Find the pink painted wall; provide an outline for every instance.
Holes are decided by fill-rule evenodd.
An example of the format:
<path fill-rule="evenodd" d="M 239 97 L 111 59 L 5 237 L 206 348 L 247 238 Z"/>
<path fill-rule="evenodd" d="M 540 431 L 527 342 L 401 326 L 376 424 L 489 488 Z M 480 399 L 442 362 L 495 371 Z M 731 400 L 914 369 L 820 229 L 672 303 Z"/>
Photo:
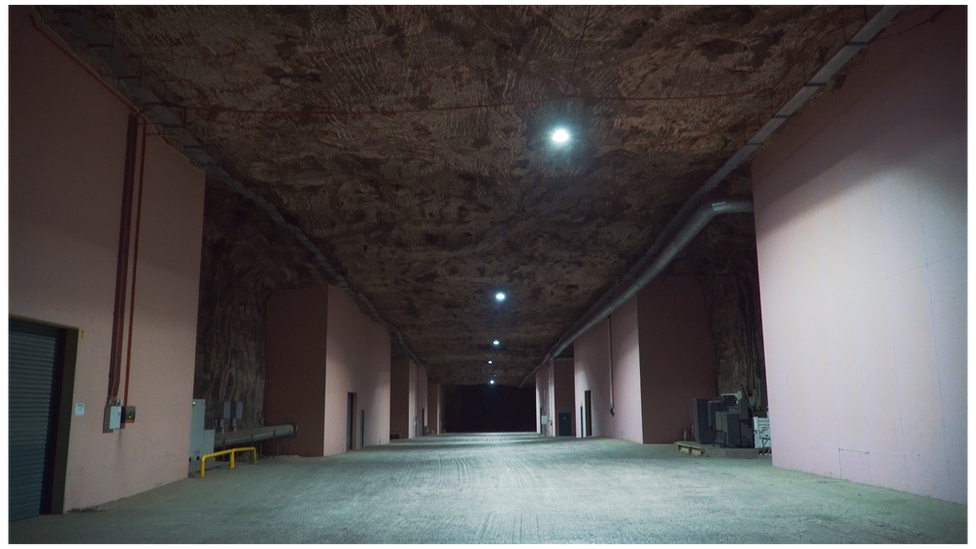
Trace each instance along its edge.
<path fill-rule="evenodd" d="M 578 414 L 578 409 L 574 413 L 574 400 L 575 396 L 574 379 L 574 366 L 573 359 L 555 359 L 553 363 L 553 385 L 554 405 L 553 410 L 554 416 L 554 433 L 558 435 L 559 431 L 559 425 L 558 420 L 560 412 L 570 412 L 570 432 L 576 433 L 576 418 Z"/>
<path fill-rule="evenodd" d="M 407 412 L 408 418 L 408 423 L 407 438 L 413 438 L 417 436 L 417 389 L 418 367 L 413 361 L 409 361 L 408 368 L 408 408 Z"/>
<path fill-rule="evenodd" d="M 585 405 L 584 396 L 587 390 L 591 390 L 592 436 L 611 436 L 613 431 L 609 411 L 610 407 L 609 396 L 610 381 L 609 376 L 609 336 L 607 323 L 605 319 L 577 338 L 574 343 L 574 378 L 575 392 L 574 413 L 577 423 L 576 437 L 585 436 L 585 425 L 580 415 L 580 408 Z"/>
<path fill-rule="evenodd" d="M 440 433 L 442 428 L 441 417 L 441 407 L 442 403 L 441 390 L 441 385 L 434 383 L 428 383 L 427 388 L 427 404 L 428 424 L 431 434 L 435 435 Z"/>
<path fill-rule="evenodd" d="M 428 419 L 426 415 L 428 402 L 428 395 L 427 393 L 428 381 L 426 369 L 418 366 L 417 383 L 416 415 L 418 424 L 417 432 L 419 437 L 424 434 L 424 427 L 427 423 Z"/>
<path fill-rule="evenodd" d="M 9 168 L 9 314 L 77 328 L 84 332 L 78 348 L 73 402 L 86 403 L 86 415 L 71 417 L 64 509 L 97 505 L 184 478 L 188 453 L 200 253 L 202 234 L 204 175 L 156 137 L 148 141 L 135 308 L 129 404 L 138 406 L 137 422 L 118 432 L 102 434 L 103 413 L 107 392 L 128 107 L 33 28 L 26 7 L 10 7 Z"/>
<path fill-rule="evenodd" d="M 130 438 L 129 443 L 119 448 L 115 472 L 123 478 L 125 493 L 137 493 L 161 484 L 146 482 L 146 466 L 164 471 L 167 478 L 177 480 L 184 478 L 189 451 L 190 420 L 192 395 L 197 333 L 196 329 L 202 238 L 205 176 L 182 156 L 158 138 L 148 138 L 135 300 L 128 405 L 137 406 L 137 421 L 126 428 L 123 436 Z M 148 447 L 157 448 L 151 456 L 145 451 Z"/>
<path fill-rule="evenodd" d="M 391 360 L 391 397 L 390 412 L 391 422 L 390 429 L 391 434 L 398 434 L 401 439 L 409 438 L 412 428 L 412 414 L 409 406 L 411 389 L 410 378 L 411 361 L 406 359 Z"/>
<path fill-rule="evenodd" d="M 577 423 L 577 436 L 581 436 L 583 426 L 580 415 L 580 407 L 585 407 L 585 391 L 590 389 L 592 401 L 593 436 L 613 437 L 642 443 L 640 377 L 640 359 L 636 300 L 631 299 L 611 315 L 611 319 L 599 323 L 578 338 L 574 343 L 574 419 Z M 612 384 L 614 389 L 612 405 L 615 413 L 611 416 L 611 375 L 610 366 L 611 340 L 613 356 Z"/>
<path fill-rule="evenodd" d="M 640 348 L 640 385 L 643 401 L 643 442 L 648 443 L 670 443 L 681 440 L 686 429 L 690 434 L 693 423 L 692 398 L 714 398 L 718 393 L 717 382 L 718 364 L 708 322 L 702 290 L 694 277 L 654 279 L 637 296 Z"/>
<path fill-rule="evenodd" d="M 756 228 L 774 465 L 965 503 L 967 496 L 966 228 L 967 218 L 967 8 L 951 7 L 934 21 L 895 37 L 876 41 L 839 89 L 789 124 L 753 163 Z M 931 16 L 937 8 L 927 6 L 890 31 L 909 28 Z"/>
<path fill-rule="evenodd" d="M 374 322 L 359 310 L 354 301 L 338 287 L 329 286 L 328 305 L 328 318 L 325 414 L 325 454 L 330 455 L 345 452 L 347 417 L 347 394 L 352 392 L 358 395 L 357 423 L 359 411 L 365 410 L 364 438 L 366 446 L 388 444 L 390 431 L 391 361 L 391 343 L 389 334 L 384 327 Z"/>
<path fill-rule="evenodd" d="M 356 425 L 357 432 L 356 447 L 359 447 L 359 430 L 363 429 L 366 446 L 389 442 L 391 385 L 390 340 L 386 330 L 361 313 L 351 299 L 337 287 L 325 285 L 298 290 L 277 291 L 269 300 L 266 345 L 265 423 L 272 424 L 295 421 L 299 422 L 299 436 L 289 447 L 299 455 L 313 457 L 345 452 L 347 437 L 348 393 L 357 393 Z M 365 427 L 360 420 L 360 413 L 365 410 Z"/>
<path fill-rule="evenodd" d="M 305 457 L 325 456 L 325 404 L 329 290 L 325 285 L 297 290 L 281 290 L 272 295 L 267 302 L 267 316 L 265 354 L 266 365 L 264 408 L 265 425 L 273 425 L 298 422 L 298 436 L 289 442 L 289 451 Z"/>
<path fill-rule="evenodd" d="M 546 411 L 549 416 L 549 424 L 547 434 L 554 437 L 556 433 L 555 402 L 554 369 L 553 361 L 552 363 L 551 359 L 547 367 L 547 388 L 548 386 L 547 396 Z"/>
<path fill-rule="evenodd" d="M 641 356 L 638 333 L 638 308 L 636 299 L 631 299 L 615 311 L 611 316 L 611 335 L 613 368 L 612 373 L 614 414 L 611 418 L 612 428 L 610 436 L 639 443 L 643 442 L 641 387 Z"/>
<path fill-rule="evenodd" d="M 536 432 L 545 435 L 550 435 L 548 427 L 541 424 L 541 415 L 550 413 L 547 405 L 548 397 L 551 391 L 549 380 L 550 366 L 548 365 L 536 371 L 535 375 L 536 403 L 534 411 L 535 415 L 536 428 Z"/>

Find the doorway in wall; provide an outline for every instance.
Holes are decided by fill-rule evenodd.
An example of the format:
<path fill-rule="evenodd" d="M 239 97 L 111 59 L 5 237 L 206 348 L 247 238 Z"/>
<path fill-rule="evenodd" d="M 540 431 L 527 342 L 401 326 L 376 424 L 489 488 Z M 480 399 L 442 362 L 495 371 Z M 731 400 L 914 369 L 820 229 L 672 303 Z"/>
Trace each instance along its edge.
<path fill-rule="evenodd" d="M 560 412 L 558 418 L 558 422 L 559 436 L 572 436 L 571 414 L 568 412 Z"/>
<path fill-rule="evenodd" d="M 359 448 L 365 448 L 365 410 L 360 410 L 359 435 Z"/>
<path fill-rule="evenodd" d="M 356 420 L 357 398 L 357 394 L 349 392 L 347 398 L 347 433 L 346 450 L 351 450 L 355 449 L 356 443 Z"/>
<path fill-rule="evenodd" d="M 13 521 L 42 514 L 59 514 L 63 512 L 69 428 L 71 420 L 73 387 L 78 336 L 78 330 L 61 328 L 18 319 L 10 318 L 8 347 L 9 385 L 9 435 L 8 439 L 9 475 L 9 520 Z"/>
<path fill-rule="evenodd" d="M 580 412 L 578 424 L 579 428 L 580 437 L 585 437 L 585 431 L 583 419 L 584 419 L 584 408 L 581 404 L 580 408 Z"/>
<path fill-rule="evenodd" d="M 585 408 L 585 414 L 586 436 L 589 437 L 593 436 L 592 431 L 592 418 L 591 395 L 591 390 L 586 390 L 584 394 Z"/>
<path fill-rule="evenodd" d="M 421 420 L 421 432 L 422 436 L 427 434 L 426 427 L 426 409 L 422 409 Z"/>

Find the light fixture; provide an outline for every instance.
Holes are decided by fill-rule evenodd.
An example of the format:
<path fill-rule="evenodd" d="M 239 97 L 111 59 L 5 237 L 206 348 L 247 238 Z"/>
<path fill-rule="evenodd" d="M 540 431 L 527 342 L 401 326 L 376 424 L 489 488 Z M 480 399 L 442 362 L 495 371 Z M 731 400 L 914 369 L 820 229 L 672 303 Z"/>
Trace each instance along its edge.
<path fill-rule="evenodd" d="M 493 364 L 493 361 L 492 360 L 488 360 L 488 364 Z"/>
<path fill-rule="evenodd" d="M 495 296 L 496 300 L 500 302 L 505 300 L 506 298 L 506 294 L 502 292 L 498 292 Z"/>
<path fill-rule="evenodd" d="M 493 345 L 495 346 L 499 346 L 500 345 L 500 341 L 496 339 L 496 340 L 493 341 Z"/>
<path fill-rule="evenodd" d="M 553 142 L 557 145 L 562 145 L 568 142 L 571 136 L 568 130 L 564 128 L 560 127 L 553 130 L 551 134 L 551 138 Z"/>
<path fill-rule="evenodd" d="M 496 382 L 494 381 L 496 380 L 492 379 L 488 382 L 493 385 Z"/>

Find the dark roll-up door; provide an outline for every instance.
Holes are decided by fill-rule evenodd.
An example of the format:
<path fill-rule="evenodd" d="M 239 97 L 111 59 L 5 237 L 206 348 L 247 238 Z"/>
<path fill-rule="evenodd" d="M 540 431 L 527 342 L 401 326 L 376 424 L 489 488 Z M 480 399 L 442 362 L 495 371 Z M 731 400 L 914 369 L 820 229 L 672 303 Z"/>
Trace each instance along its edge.
<path fill-rule="evenodd" d="M 60 371 L 64 338 L 63 331 L 55 328 L 10 319 L 9 333 L 9 520 L 13 521 L 41 514 L 48 511 L 50 496 L 56 416 L 55 412 L 58 403 L 54 402 L 60 380 Z"/>

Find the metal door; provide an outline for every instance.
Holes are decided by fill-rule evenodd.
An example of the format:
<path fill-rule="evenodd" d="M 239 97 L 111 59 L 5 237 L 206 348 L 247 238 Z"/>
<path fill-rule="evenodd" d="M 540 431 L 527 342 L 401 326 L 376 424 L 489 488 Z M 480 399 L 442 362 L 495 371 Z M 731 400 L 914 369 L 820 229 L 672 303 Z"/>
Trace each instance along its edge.
<path fill-rule="evenodd" d="M 571 415 L 569 412 L 561 412 L 558 414 L 559 430 L 559 436 L 572 436 L 572 432 Z"/>
<path fill-rule="evenodd" d="M 584 394 L 585 400 L 585 420 L 586 436 L 589 437 L 593 436 L 592 419 L 591 391 L 587 390 Z"/>
<path fill-rule="evenodd" d="M 355 446 L 355 421 L 356 417 L 355 413 L 356 405 L 356 393 L 347 393 L 347 433 L 346 450 L 353 450 Z"/>
<path fill-rule="evenodd" d="M 54 456 L 61 376 L 61 365 L 63 361 L 64 333 L 61 329 L 10 319 L 9 331 L 9 520 L 13 521 L 50 512 Z"/>

